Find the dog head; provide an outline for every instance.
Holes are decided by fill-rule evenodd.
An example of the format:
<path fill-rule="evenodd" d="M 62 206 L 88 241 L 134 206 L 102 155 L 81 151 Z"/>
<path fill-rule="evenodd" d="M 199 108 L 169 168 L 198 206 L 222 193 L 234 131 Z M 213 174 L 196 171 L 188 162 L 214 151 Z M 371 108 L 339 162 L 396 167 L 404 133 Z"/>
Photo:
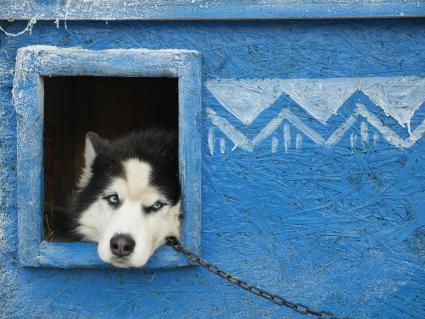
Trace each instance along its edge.
<path fill-rule="evenodd" d="M 178 173 L 178 155 L 176 134 L 160 130 L 150 130 L 109 142 L 90 132 L 86 135 L 85 148 L 85 165 L 78 184 L 79 188 L 73 199 L 73 209 L 77 216 L 77 225 L 75 231 L 85 240 L 98 242 L 98 254 L 102 260 L 115 266 L 124 268 L 144 266 L 156 249 L 165 243 L 166 237 L 173 236 L 179 238 L 181 221 L 180 188 Z"/>

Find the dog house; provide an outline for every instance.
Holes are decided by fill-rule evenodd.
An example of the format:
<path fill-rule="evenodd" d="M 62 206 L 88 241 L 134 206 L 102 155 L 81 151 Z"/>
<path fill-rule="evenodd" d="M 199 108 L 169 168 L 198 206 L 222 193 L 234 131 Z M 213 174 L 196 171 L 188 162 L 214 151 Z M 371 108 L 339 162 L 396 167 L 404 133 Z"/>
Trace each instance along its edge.
<path fill-rule="evenodd" d="M 366 318 L 425 318 L 425 3 L 419 0 L 343 1 L 209 1 L 205 0 L 139 1 L 3 1 L 0 8 L 0 318 L 308 318 L 302 314 L 255 297 L 204 270 L 167 245 L 159 249 L 143 269 L 121 270 L 105 264 L 97 256 L 95 243 L 73 242 L 56 234 L 52 225 L 71 194 L 82 167 L 84 135 L 93 130 L 108 139 L 151 126 L 179 131 L 179 166 L 184 212 L 182 244 L 207 260 L 242 279 L 314 309 L 331 311 L 339 317 Z"/>

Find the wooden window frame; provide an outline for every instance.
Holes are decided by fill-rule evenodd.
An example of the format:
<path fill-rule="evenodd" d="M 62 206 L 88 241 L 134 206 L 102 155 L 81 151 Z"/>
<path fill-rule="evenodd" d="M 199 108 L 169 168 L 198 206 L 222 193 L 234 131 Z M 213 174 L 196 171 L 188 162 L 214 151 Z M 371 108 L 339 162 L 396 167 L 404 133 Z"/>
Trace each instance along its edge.
<path fill-rule="evenodd" d="M 44 195 L 43 149 L 44 101 L 43 77 L 54 76 L 76 76 L 80 75 L 118 77 L 178 77 L 179 129 L 179 167 L 182 190 L 182 201 L 184 212 L 182 243 L 195 252 L 200 254 L 201 214 L 201 85 L 201 55 L 195 50 L 158 50 L 136 49 L 89 50 L 74 48 L 63 48 L 36 45 L 18 49 L 13 92 L 15 109 L 17 113 L 17 189 L 19 258 L 21 266 L 66 268 L 111 267 L 100 260 L 97 254 L 97 245 L 93 243 L 77 242 L 49 242 L 44 239 L 43 220 L 44 205 L 43 201 Z M 163 246 L 153 255 L 144 269 L 172 268 L 191 265 L 188 260 L 168 246 Z"/>

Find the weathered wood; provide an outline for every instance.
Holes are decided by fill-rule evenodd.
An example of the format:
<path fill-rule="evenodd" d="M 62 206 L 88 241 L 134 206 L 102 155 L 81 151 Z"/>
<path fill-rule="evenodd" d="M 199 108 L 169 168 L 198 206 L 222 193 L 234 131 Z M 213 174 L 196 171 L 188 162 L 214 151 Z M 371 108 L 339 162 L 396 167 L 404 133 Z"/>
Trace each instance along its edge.
<path fill-rule="evenodd" d="M 182 267 L 165 270 L 57 269 L 53 255 L 39 255 L 53 267 L 21 267 L 18 260 L 18 207 L 39 211 L 37 204 L 16 193 L 18 188 L 26 188 L 26 192 L 42 187 L 39 176 L 31 170 L 41 164 L 38 157 L 41 151 L 18 148 L 19 158 L 28 160 L 25 167 L 31 174 L 16 174 L 17 138 L 40 143 L 42 136 L 33 134 L 36 128 L 16 133 L 16 120 L 31 119 L 41 126 L 42 110 L 23 111 L 12 100 L 13 78 L 21 73 L 15 67 L 17 49 L 38 44 L 101 50 L 111 48 L 188 49 L 198 51 L 202 57 L 202 103 L 200 140 L 202 152 L 192 149 L 202 160 L 202 247 L 202 256 L 234 274 L 299 302 L 362 319 L 401 318 L 425 318 L 424 240 L 425 236 L 425 138 L 419 132 L 424 122 L 425 19 L 378 19 L 373 20 L 276 21 L 195 21 L 106 22 L 68 21 L 66 30 L 61 21 L 59 29 L 52 21 L 38 22 L 31 32 L 14 38 L 1 35 L 0 72 L 0 317 L 13 318 L 208 318 L 295 318 L 293 313 L 250 296 L 196 267 Z M 94 246 L 78 246 L 78 254 L 69 254 L 76 246 L 52 246 L 67 257 L 70 267 L 85 260 L 95 266 Z M 16 32 L 26 27 L 25 21 L 8 24 L 7 31 Z M 74 67 L 65 57 L 62 62 L 70 71 L 83 72 L 84 68 Z M 108 74 L 103 68 L 92 68 L 87 58 L 90 74 Z M 30 76 L 24 86 L 32 87 Z M 105 57 L 107 63 L 119 61 Z M 32 105 L 36 101 L 21 101 Z"/>
<path fill-rule="evenodd" d="M 242 1 L 238 0 L 150 0 L 146 1 L 130 0 L 94 0 L 52 1 L 36 2 L 29 0 L 22 1 L 8 0 L 3 0 L 0 5 L 0 19 L 11 19 L 18 20 L 35 18 L 39 20 L 61 20 L 65 21 L 74 20 L 146 20 L 169 19 L 292 19 L 356 17 L 416 17 L 425 15 L 425 7 L 424 2 L 416 0 L 401 1 L 395 0 L 368 0 L 354 1 L 332 0 L 246 0 Z"/>
<path fill-rule="evenodd" d="M 86 259 L 82 256 L 90 256 L 86 249 L 94 249 L 86 244 L 62 245 L 43 242 L 43 184 L 43 130 L 44 126 L 43 77 L 81 75 L 92 75 L 138 77 L 162 76 L 179 78 L 179 168 L 183 190 L 183 203 L 185 214 L 182 239 L 185 244 L 196 251 L 200 251 L 201 157 L 200 131 L 201 127 L 201 105 L 200 94 L 201 88 L 200 57 L 196 51 L 182 50 L 90 50 L 59 48 L 51 46 L 30 46 L 18 50 L 14 86 L 14 101 L 16 110 L 19 115 L 17 122 L 18 127 L 17 140 L 17 168 L 18 182 L 17 186 L 18 208 L 19 258 L 23 266 L 53 266 L 67 268 L 73 267 L 96 266 L 100 261 L 93 257 Z M 157 252 L 157 258 L 151 259 L 147 268 L 168 268 L 172 265 L 188 265 L 187 260 L 183 256 L 166 249 Z M 122 125 L 107 130 L 108 120 L 104 116 L 109 114 L 113 121 L 120 119 L 107 112 L 99 111 L 94 102 L 93 124 L 100 134 L 109 132 L 112 136 L 122 132 Z M 73 184 L 69 177 L 63 181 L 69 185 L 55 185 L 63 188 L 63 194 L 69 193 L 69 186 Z M 75 123 L 65 106 L 63 116 L 69 118 L 70 131 Z M 71 146 L 71 153 L 66 156 L 73 158 Z M 64 177 L 60 174 L 56 178 Z M 69 138 L 73 139 L 73 133 Z"/>

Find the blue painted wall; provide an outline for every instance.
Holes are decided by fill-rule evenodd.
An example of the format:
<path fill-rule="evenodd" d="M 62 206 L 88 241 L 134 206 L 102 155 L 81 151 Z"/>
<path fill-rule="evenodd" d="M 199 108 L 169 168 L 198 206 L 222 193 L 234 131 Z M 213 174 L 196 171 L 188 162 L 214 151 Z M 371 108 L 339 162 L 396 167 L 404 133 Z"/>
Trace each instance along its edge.
<path fill-rule="evenodd" d="M 355 1 L 333 0 L 212 0 L 145 0 L 141 1 L 133 0 L 73 0 L 72 3 L 60 0 L 39 1 L 25 0 L 18 1 L 12 0 L 2 0 L 2 7 L 0 11 L 0 19 L 20 20 L 25 19 L 50 20 L 141 20 L 164 19 L 247 19 L 318 18 L 347 17 L 425 17 L 425 4 L 419 0 L 359 0 Z"/>
<path fill-rule="evenodd" d="M 247 22 L 70 22 L 57 28 L 53 22 L 38 22 L 31 32 L 18 37 L 0 36 L 0 257 L 0 318 L 188 318 L 303 318 L 289 311 L 249 295 L 214 277 L 203 269 L 191 268 L 151 272 L 104 269 L 72 270 L 19 267 L 17 259 L 16 146 L 16 116 L 12 102 L 12 86 L 16 49 L 27 45 L 44 44 L 68 47 L 75 46 L 91 49 L 124 48 L 173 48 L 198 50 L 203 56 L 203 169 L 202 252 L 204 257 L 238 276 L 300 302 L 358 318 L 425 318 L 425 137 L 401 147 L 387 140 L 388 134 L 360 115 L 336 144 L 324 145 L 308 137 L 305 130 L 285 119 L 250 151 L 233 144 L 231 138 L 236 131 L 251 141 L 286 107 L 326 141 L 355 112 L 359 103 L 406 142 L 409 138 L 408 130 L 382 111 L 379 101 L 367 97 L 362 83 L 327 121 L 321 122 L 286 91 L 251 121 L 242 121 L 209 89 L 206 84 L 214 80 L 305 79 L 399 78 L 412 87 L 425 76 L 425 20 L 421 19 L 395 20 L 257 21 Z M 423 101 L 409 122 L 413 132 L 424 119 L 425 111 Z M 27 26 L 23 21 L 9 24 L 8 32 L 17 32 Z M 206 113 L 209 107 L 227 125 L 219 125 Z M 298 151 L 294 146 L 296 134 L 302 135 L 302 146 Z M 288 139 L 288 129 L 293 139 L 285 153 L 284 144 Z M 367 144 L 362 142 L 365 130 L 368 134 Z"/>

